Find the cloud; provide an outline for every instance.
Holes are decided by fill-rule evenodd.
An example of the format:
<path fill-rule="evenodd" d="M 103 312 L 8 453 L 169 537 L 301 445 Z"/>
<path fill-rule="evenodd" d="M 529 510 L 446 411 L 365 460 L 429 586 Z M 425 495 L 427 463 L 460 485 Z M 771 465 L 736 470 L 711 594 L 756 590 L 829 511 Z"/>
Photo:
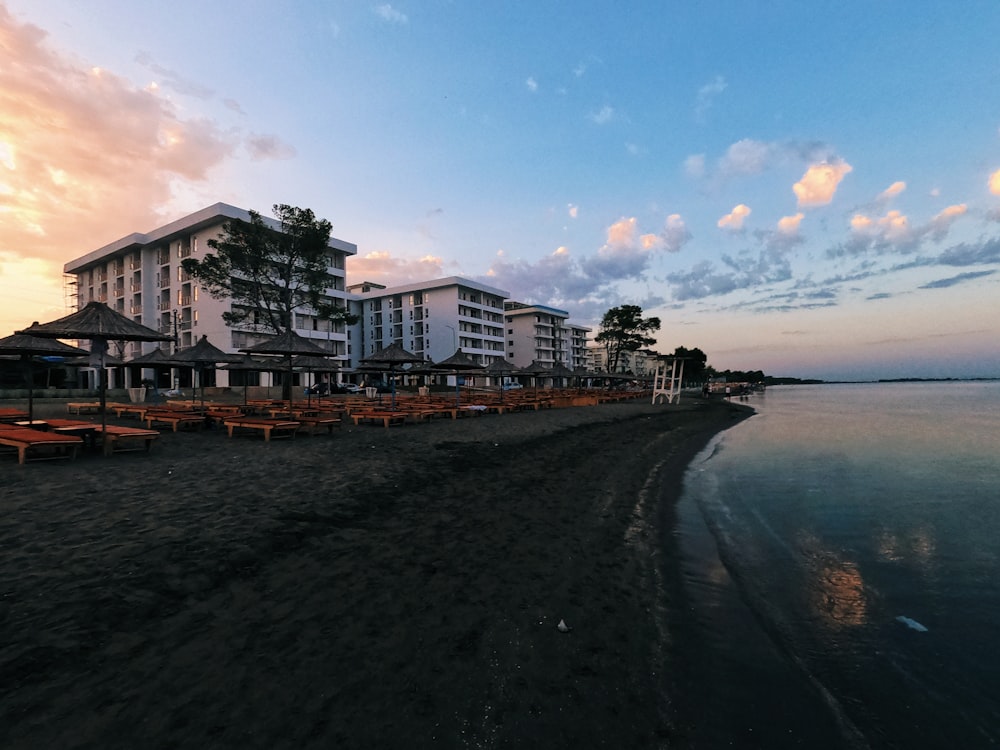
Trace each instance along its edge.
<path fill-rule="evenodd" d="M 761 173 L 769 166 L 778 148 L 775 144 L 767 143 L 750 139 L 743 139 L 730 145 L 725 155 L 719 160 L 718 171 L 723 178 L 728 178 L 741 175 L 752 175 Z"/>
<path fill-rule="evenodd" d="M 989 189 L 992 194 L 1000 196 L 1000 168 L 990 175 L 988 182 Z"/>
<path fill-rule="evenodd" d="M 809 167 L 799 182 L 793 184 L 793 191 L 797 197 L 799 206 L 817 206 L 829 204 L 832 200 L 841 181 L 853 168 L 847 162 L 842 161 L 828 162 L 813 165 Z"/>
<path fill-rule="evenodd" d="M 694 111 L 695 120 L 698 122 L 704 122 L 708 112 L 715 100 L 727 87 L 727 81 L 721 76 L 717 76 L 714 80 L 700 87 L 697 93 Z"/>
<path fill-rule="evenodd" d="M 155 62 L 147 52 L 140 52 L 135 56 L 135 61 L 148 69 L 159 77 L 157 84 L 167 87 L 180 94 L 206 100 L 212 98 L 215 92 L 211 89 L 184 77 L 175 71 L 164 67 Z"/>
<path fill-rule="evenodd" d="M 663 242 L 663 247 L 667 252 L 674 253 L 679 252 L 682 248 L 692 237 L 681 215 L 676 213 L 668 216 L 666 220 L 664 229 L 661 235 Z"/>
<path fill-rule="evenodd" d="M 988 270 L 984 271 L 968 272 L 951 277 L 930 282 L 919 287 L 922 289 L 935 289 L 946 288 L 994 274 L 996 270 Z"/>
<path fill-rule="evenodd" d="M 959 218 L 967 214 L 967 204 L 950 205 L 934 216 L 930 223 L 929 230 L 932 237 L 936 240 L 943 240 L 952 224 Z"/>
<path fill-rule="evenodd" d="M 896 181 L 885 190 L 877 196 L 877 201 L 882 202 L 887 202 L 900 194 L 908 187 L 904 181 Z"/>
<path fill-rule="evenodd" d="M 245 145 L 252 159 L 256 161 L 271 160 L 284 160 L 294 158 L 297 154 L 294 147 L 281 141 L 276 135 L 265 135 L 251 134 L 246 140 Z"/>
<path fill-rule="evenodd" d="M 391 253 L 386 251 L 374 251 L 366 254 L 352 257 L 348 267 L 349 283 L 358 283 L 362 281 L 370 281 L 391 286 L 441 277 L 445 274 L 444 269 L 445 265 L 441 258 L 429 255 L 416 259 L 394 258 Z"/>
<path fill-rule="evenodd" d="M 742 230 L 745 218 L 751 214 L 752 210 L 744 204 L 739 204 L 733 208 L 731 212 L 718 220 L 717 224 L 719 228 L 733 232 L 738 232 Z"/>
<path fill-rule="evenodd" d="M 408 23 L 408 17 L 403 13 L 395 9 L 390 4 L 386 3 L 375 6 L 375 12 L 384 20 L 391 23 L 402 24 Z"/>
<path fill-rule="evenodd" d="M 800 226 L 805 215 L 800 212 L 794 215 L 782 217 L 777 224 L 777 229 L 779 233 L 785 236 L 794 236 L 798 235 Z"/>
<path fill-rule="evenodd" d="M 684 166 L 685 173 L 690 176 L 696 178 L 700 178 L 704 176 L 705 172 L 705 154 L 695 154 L 689 156 L 685 159 Z"/>
<path fill-rule="evenodd" d="M 603 125 L 611 121 L 615 118 L 615 110 L 610 106 L 606 105 L 598 111 L 589 115 L 588 118 L 596 124 Z"/>
<path fill-rule="evenodd" d="M 568 204 L 567 209 L 568 215 L 575 220 L 578 216 L 579 209 L 578 206 L 572 204 Z"/>
<path fill-rule="evenodd" d="M 533 93 L 538 91 L 538 83 L 533 77 L 529 77 L 525 82 L 525 84 L 529 91 L 533 92 Z"/>
<path fill-rule="evenodd" d="M 105 70 L 85 68 L 53 51 L 47 44 L 45 32 L 29 24 L 20 24 L 0 3 L 0 119 L 6 168 L 0 168 L 5 218 L 0 245 L 26 255 L 63 261 L 134 231 L 144 231 L 163 222 L 156 209 L 170 202 L 174 181 L 206 182 L 212 170 L 233 157 L 234 139 L 209 118 L 184 118 L 173 104 L 155 91 L 144 90 Z"/>

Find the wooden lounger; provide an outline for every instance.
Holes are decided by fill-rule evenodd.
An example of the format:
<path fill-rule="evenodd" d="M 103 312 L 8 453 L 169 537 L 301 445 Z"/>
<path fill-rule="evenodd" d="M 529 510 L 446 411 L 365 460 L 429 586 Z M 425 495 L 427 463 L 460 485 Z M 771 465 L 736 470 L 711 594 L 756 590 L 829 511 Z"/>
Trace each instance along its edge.
<path fill-rule="evenodd" d="M 351 417 L 355 425 L 359 425 L 362 422 L 382 423 L 384 427 L 388 428 L 391 424 L 404 424 L 411 414 L 407 412 L 373 411 L 357 411 L 352 413 Z"/>
<path fill-rule="evenodd" d="M 331 416 L 300 416 L 295 419 L 301 424 L 299 430 L 312 436 L 320 432 L 326 431 L 328 434 L 332 434 L 334 427 L 341 427 L 342 421 L 339 417 Z"/>
<path fill-rule="evenodd" d="M 260 417 L 236 417 L 223 420 L 229 437 L 233 438 L 235 428 L 263 431 L 265 442 L 270 441 L 272 436 L 294 436 L 301 424 L 299 421 L 280 419 L 272 419 Z"/>
<path fill-rule="evenodd" d="M 144 450 L 148 453 L 153 441 L 159 438 L 159 434 L 156 430 L 109 425 L 104 426 L 94 425 L 96 432 L 101 438 L 104 456 L 109 456 L 116 451 L 131 451 Z"/>
<path fill-rule="evenodd" d="M 71 402 L 66 404 L 68 414 L 100 413 L 100 402 L 87 402 L 83 403 L 79 402 Z M 109 408 L 113 404 L 108 404 Z"/>
<path fill-rule="evenodd" d="M 0 445 L 16 448 L 18 455 L 18 463 L 22 465 L 28 460 L 28 452 L 40 451 L 42 455 L 33 456 L 33 460 L 67 457 L 75 460 L 79 448 L 83 443 L 83 439 L 79 437 L 52 432 L 44 432 L 28 428 L 0 429 Z M 56 455 L 48 455 L 49 449 L 53 449 Z"/>
<path fill-rule="evenodd" d="M 173 431 L 177 432 L 181 426 L 190 427 L 199 429 L 204 426 L 205 420 L 204 415 L 189 412 L 171 411 L 159 411 L 147 410 L 144 415 L 144 419 L 147 428 L 151 430 L 157 425 L 170 425 Z"/>
<path fill-rule="evenodd" d="M 0 423 L 12 423 L 28 419 L 28 413 L 19 409 L 13 408 L 0 408 Z"/>

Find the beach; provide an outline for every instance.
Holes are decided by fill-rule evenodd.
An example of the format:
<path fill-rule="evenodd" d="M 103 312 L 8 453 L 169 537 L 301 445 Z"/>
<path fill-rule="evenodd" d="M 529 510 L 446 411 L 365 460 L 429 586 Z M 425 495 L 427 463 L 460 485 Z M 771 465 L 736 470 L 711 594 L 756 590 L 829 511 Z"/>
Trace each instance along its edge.
<path fill-rule="evenodd" d="M 7 748 L 142 747 L 668 747 L 674 738 L 666 624 L 684 616 L 670 611 L 673 567 L 664 537 L 662 505 L 679 497 L 685 466 L 713 435 L 752 413 L 738 404 L 686 396 L 680 404 L 654 406 L 645 401 L 516 413 L 387 428 L 346 424 L 335 434 L 264 442 L 260 437 L 227 438 L 224 431 L 163 433 L 150 452 L 19 465 L 7 454 L 0 465 L 0 543 L 2 547 L 0 745 Z"/>

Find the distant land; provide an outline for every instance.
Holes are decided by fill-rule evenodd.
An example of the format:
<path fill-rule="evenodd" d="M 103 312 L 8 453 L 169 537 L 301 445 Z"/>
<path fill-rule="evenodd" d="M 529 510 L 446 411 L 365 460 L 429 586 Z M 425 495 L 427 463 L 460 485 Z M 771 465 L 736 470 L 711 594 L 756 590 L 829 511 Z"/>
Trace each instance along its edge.
<path fill-rule="evenodd" d="M 992 382 L 1000 379 L 996 377 L 985 377 L 963 378 L 959 377 L 931 378 L 908 377 L 902 378 L 887 378 L 868 380 L 839 380 L 803 379 L 791 377 L 780 377 L 766 376 L 763 381 L 765 385 L 789 385 L 838 384 L 890 383 L 959 382 Z"/>

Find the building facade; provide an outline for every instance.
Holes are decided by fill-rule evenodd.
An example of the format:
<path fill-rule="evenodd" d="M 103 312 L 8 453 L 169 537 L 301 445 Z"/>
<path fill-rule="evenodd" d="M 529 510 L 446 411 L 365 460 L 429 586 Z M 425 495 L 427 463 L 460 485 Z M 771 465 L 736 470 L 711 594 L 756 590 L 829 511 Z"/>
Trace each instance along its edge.
<path fill-rule="evenodd" d="M 549 367 L 560 364 L 573 369 L 586 369 L 588 361 L 587 346 L 587 337 L 591 329 L 568 322 L 569 313 L 552 307 L 508 301 L 505 305 L 507 355 L 510 361 L 521 368 L 536 362 Z"/>
<path fill-rule="evenodd" d="M 443 361 L 459 349 L 484 366 L 504 357 L 522 367 L 535 360 L 548 365 L 562 364 L 577 370 L 588 367 L 587 337 L 591 329 L 570 323 L 567 311 L 509 301 L 509 292 L 473 280 L 455 276 L 391 287 L 369 282 L 347 285 L 347 262 L 358 251 L 355 244 L 331 237 L 328 270 L 335 283 L 323 292 L 328 300 L 359 316 L 356 324 L 331 323 L 306 310 L 293 314 L 292 330 L 331 352 L 346 374 L 359 366 L 364 358 L 395 342 L 427 361 Z M 209 251 L 208 240 L 220 238 L 227 221 L 251 219 L 248 211 L 221 202 L 147 233 L 134 233 L 64 264 L 72 306 L 78 308 L 97 299 L 133 320 L 175 338 L 175 343 L 161 348 L 182 348 L 193 345 L 202 335 L 223 351 L 236 352 L 268 338 L 268 334 L 227 326 L 222 315 L 232 309 L 233 300 L 214 298 L 180 267 L 185 258 L 202 259 Z M 111 354 L 127 362 L 162 345 L 134 342 Z M 140 376 L 126 367 L 123 382 L 112 382 L 112 387 L 129 387 Z M 216 385 L 230 385 L 227 371 L 218 370 Z M 265 222 L 277 229 L 278 223 L 263 216 Z"/>
<path fill-rule="evenodd" d="M 93 300 L 104 302 L 117 311 L 146 326 L 175 337 L 176 347 L 192 346 L 203 335 L 222 351 L 233 352 L 262 340 L 267 337 L 256 332 L 227 327 L 221 315 L 232 308 L 231 299 L 217 299 L 206 293 L 181 267 L 181 261 L 187 258 L 203 258 L 208 250 L 208 240 L 221 237 L 224 224 L 232 220 L 250 221 L 250 212 L 224 203 L 219 203 L 147 233 L 133 233 L 65 264 L 64 273 L 68 275 L 74 302 L 78 308 Z M 306 312 L 293 316 L 292 329 L 344 359 L 350 358 L 350 333 L 343 324 L 331 324 Z M 334 279 L 333 285 L 324 292 L 327 298 L 346 308 L 349 304 L 346 289 L 346 259 L 357 252 L 356 245 L 331 237 L 328 270 Z M 112 354 L 124 360 L 133 359 L 158 345 L 133 342 Z M 219 385 L 228 385 L 224 371 L 219 372 Z M 265 222 L 277 228 L 277 222 L 264 217 Z"/>
<path fill-rule="evenodd" d="M 360 331 L 363 353 L 358 360 L 394 343 L 428 361 L 441 361 L 451 356 L 459 349 L 484 366 L 505 356 L 504 339 L 504 301 L 510 295 L 506 291 L 460 277 L 448 277 L 434 280 L 392 287 L 365 282 L 349 287 L 356 306 L 354 310 L 360 317 Z"/>

